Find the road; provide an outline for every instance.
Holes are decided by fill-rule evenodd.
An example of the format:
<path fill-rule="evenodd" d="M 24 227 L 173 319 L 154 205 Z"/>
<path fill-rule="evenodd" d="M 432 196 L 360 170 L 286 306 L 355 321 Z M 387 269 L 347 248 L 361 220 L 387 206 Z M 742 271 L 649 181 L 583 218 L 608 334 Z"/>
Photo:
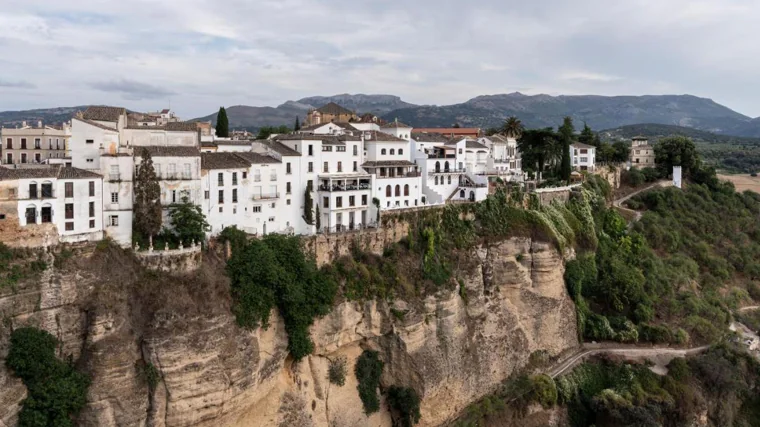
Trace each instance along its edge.
<path fill-rule="evenodd" d="M 629 225 L 629 227 L 635 222 L 639 220 L 643 214 L 642 212 L 626 208 L 622 206 L 623 203 L 635 196 L 641 193 L 652 189 L 656 187 L 666 187 L 674 185 L 672 181 L 665 180 L 661 180 L 647 186 L 623 197 L 615 200 L 612 203 L 613 206 L 621 210 L 632 213 L 634 217 L 633 221 Z"/>
<path fill-rule="evenodd" d="M 618 347 L 583 349 L 561 362 L 556 366 L 549 370 L 548 375 L 555 378 L 565 373 L 573 368 L 584 359 L 588 357 L 600 355 L 619 355 L 634 358 L 650 358 L 660 356 L 685 357 L 701 353 L 707 350 L 711 346 L 703 346 L 684 349 L 680 349 L 669 347 L 659 347 L 637 348 L 629 346 L 620 346 Z"/>

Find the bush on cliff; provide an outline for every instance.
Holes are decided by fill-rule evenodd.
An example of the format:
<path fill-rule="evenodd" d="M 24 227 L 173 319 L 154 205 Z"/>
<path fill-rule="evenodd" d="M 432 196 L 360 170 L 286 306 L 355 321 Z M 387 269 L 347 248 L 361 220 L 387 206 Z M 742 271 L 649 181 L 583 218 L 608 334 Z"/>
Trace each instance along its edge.
<path fill-rule="evenodd" d="M 414 388 L 393 386 L 388 389 L 387 399 L 389 406 L 397 415 L 398 419 L 398 424 L 393 424 L 402 427 L 411 427 L 419 422 L 421 416 L 420 411 L 420 399 Z"/>
<path fill-rule="evenodd" d="M 354 372 L 358 382 L 357 388 L 363 405 L 364 411 L 367 415 L 377 412 L 380 408 L 380 403 L 378 393 L 378 389 L 384 364 L 378 357 L 378 352 L 369 350 L 365 350 L 357 360 Z"/>
<path fill-rule="evenodd" d="M 231 280 L 231 289 L 233 300 L 233 311 L 240 326 L 248 328 L 268 327 L 271 310 L 276 307 L 283 318 L 289 341 L 288 347 L 294 358 L 298 360 L 311 353 L 313 348 L 308 329 L 316 317 L 326 315 L 330 311 L 337 288 L 336 283 L 330 275 L 318 269 L 314 260 L 306 257 L 302 249 L 302 241 L 297 237 L 270 234 L 263 238 L 249 241 L 242 250 L 234 252 L 227 265 L 227 273 Z"/>
<path fill-rule="evenodd" d="M 34 328 L 19 328 L 11 334 L 9 351 L 5 363 L 27 386 L 28 396 L 22 403 L 23 407 L 19 415 L 19 426 L 59 426 L 63 427 L 74 426 L 73 418 L 85 404 L 89 379 L 84 375 L 76 371 L 72 365 L 56 358 L 55 351 L 58 341 L 48 332 Z"/>

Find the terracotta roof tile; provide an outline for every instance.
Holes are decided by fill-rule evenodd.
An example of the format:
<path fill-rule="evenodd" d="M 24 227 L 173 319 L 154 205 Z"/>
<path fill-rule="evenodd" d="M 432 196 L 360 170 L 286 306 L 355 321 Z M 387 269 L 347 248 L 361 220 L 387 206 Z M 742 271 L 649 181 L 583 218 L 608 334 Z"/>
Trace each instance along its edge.
<path fill-rule="evenodd" d="M 363 133 L 365 141 L 393 142 L 409 142 L 406 140 L 392 135 L 377 131 L 367 131 Z"/>
<path fill-rule="evenodd" d="M 114 122 L 118 122 L 121 115 L 126 114 L 126 109 L 122 107 L 96 106 L 90 106 L 83 114 L 83 118 L 87 120 L 101 121 Z"/>
<path fill-rule="evenodd" d="M 341 106 L 334 102 L 329 103 L 316 109 L 321 113 L 324 114 L 341 115 L 339 114 L 350 115 L 355 113 Z"/>
<path fill-rule="evenodd" d="M 264 155 L 259 153 L 247 152 L 236 152 L 234 154 L 244 159 L 252 164 L 272 164 L 281 163 L 281 161 L 268 155 Z"/>
<path fill-rule="evenodd" d="M 83 179 L 102 178 L 102 176 L 90 171 L 71 167 L 65 167 L 61 165 L 52 165 L 54 166 L 38 167 L 16 168 L 11 168 L 3 166 L 0 167 L 0 181 L 16 180 L 21 179 L 39 179 L 46 178 L 69 179 Z"/>
<path fill-rule="evenodd" d="M 135 157 L 141 155 L 143 149 L 147 149 L 151 156 L 152 157 L 200 157 L 200 151 L 197 147 L 185 146 L 134 146 Z"/>
<path fill-rule="evenodd" d="M 218 169 L 247 169 L 250 167 L 251 163 L 235 153 L 229 152 L 219 152 L 215 153 L 201 153 L 201 169 L 207 170 Z"/>

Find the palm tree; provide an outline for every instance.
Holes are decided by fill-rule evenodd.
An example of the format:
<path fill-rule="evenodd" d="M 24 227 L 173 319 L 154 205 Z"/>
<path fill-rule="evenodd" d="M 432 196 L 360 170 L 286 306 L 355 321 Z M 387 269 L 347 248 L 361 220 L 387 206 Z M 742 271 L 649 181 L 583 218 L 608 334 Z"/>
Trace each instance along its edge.
<path fill-rule="evenodd" d="M 524 130 L 524 126 L 518 118 L 514 116 L 509 116 L 505 121 L 503 125 L 501 130 L 503 134 L 509 137 L 516 138 L 520 138 Z"/>
<path fill-rule="evenodd" d="M 552 167 L 558 164 L 561 159 L 563 145 L 557 135 L 552 128 L 547 128 L 543 129 L 533 129 L 524 131 L 517 141 L 517 146 L 522 156 L 523 162 L 523 167 L 528 170 L 532 170 L 542 175 L 547 167 Z"/>

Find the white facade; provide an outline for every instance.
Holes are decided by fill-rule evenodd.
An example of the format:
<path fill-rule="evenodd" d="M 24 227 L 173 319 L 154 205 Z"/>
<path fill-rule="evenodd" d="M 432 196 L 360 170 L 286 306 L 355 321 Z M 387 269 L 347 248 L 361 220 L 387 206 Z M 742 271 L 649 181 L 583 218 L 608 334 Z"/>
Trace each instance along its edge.
<path fill-rule="evenodd" d="M 102 201 L 103 181 L 101 176 L 79 169 L 56 166 L 50 166 L 31 169 L 10 170 L 3 168 L 0 172 L 0 181 L 10 181 L 12 187 L 16 187 L 15 196 L 19 225 L 23 227 L 32 227 L 36 225 L 49 223 L 55 225 L 58 233 L 59 241 L 69 243 L 101 240 L 103 236 L 103 224 Z"/>
<path fill-rule="evenodd" d="M 595 162 L 596 148 L 593 146 L 581 143 L 575 143 L 570 146 L 570 152 L 572 164 L 572 169 L 584 171 L 586 170 L 591 171 L 595 170 Z"/>
<path fill-rule="evenodd" d="M 418 166 L 412 162 L 412 143 L 408 140 L 381 132 L 365 132 L 365 147 L 366 161 L 362 167 L 371 174 L 374 182 L 372 189 L 373 197 L 379 199 L 380 210 L 411 208 L 424 205 L 421 174 Z"/>
<path fill-rule="evenodd" d="M 389 134 L 401 139 L 410 140 L 413 128 L 398 121 L 395 121 L 390 123 L 383 125 L 380 130 L 385 133 Z"/>

